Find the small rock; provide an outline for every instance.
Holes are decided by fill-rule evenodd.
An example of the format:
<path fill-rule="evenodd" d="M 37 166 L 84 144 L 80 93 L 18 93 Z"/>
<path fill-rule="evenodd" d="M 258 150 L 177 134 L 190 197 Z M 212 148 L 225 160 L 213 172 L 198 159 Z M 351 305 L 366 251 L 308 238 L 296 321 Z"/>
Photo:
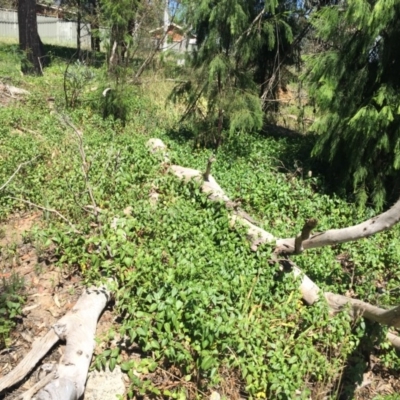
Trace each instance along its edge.
<path fill-rule="evenodd" d="M 213 391 L 210 396 L 210 400 L 220 400 L 221 398 L 220 394 L 217 392 Z"/>
<path fill-rule="evenodd" d="M 124 396 L 125 390 L 125 386 L 122 372 L 119 366 L 116 366 L 112 372 L 107 369 L 106 371 L 93 371 L 89 373 L 85 391 L 84 400 L 95 400 L 116 399 L 118 394 Z"/>
<path fill-rule="evenodd" d="M 156 138 L 152 138 L 148 140 L 147 145 L 150 149 L 151 152 L 154 153 L 158 151 L 162 151 L 163 152 L 167 150 L 167 148 L 166 146 L 160 139 Z"/>

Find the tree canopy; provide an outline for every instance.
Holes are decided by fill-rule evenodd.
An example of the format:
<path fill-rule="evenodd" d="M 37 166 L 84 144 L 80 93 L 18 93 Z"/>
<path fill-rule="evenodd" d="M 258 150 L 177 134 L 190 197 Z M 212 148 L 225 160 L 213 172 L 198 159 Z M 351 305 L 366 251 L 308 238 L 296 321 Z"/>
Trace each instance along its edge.
<path fill-rule="evenodd" d="M 386 201 L 396 199 L 399 193 L 400 143 L 400 102 L 398 65 L 400 64 L 400 52 L 397 43 L 400 32 L 400 2 L 396 0 L 390 1 L 352 0 L 343 5 L 324 8 L 313 16 L 312 21 L 316 37 L 324 43 L 324 49 L 317 54 L 309 56 L 306 76 L 311 94 L 319 113 L 319 118 L 311 128 L 320 136 L 314 150 L 315 155 L 331 162 L 332 169 L 330 174 L 337 187 L 353 190 L 359 202 L 363 205 L 370 199 L 379 210 L 386 205 Z"/>

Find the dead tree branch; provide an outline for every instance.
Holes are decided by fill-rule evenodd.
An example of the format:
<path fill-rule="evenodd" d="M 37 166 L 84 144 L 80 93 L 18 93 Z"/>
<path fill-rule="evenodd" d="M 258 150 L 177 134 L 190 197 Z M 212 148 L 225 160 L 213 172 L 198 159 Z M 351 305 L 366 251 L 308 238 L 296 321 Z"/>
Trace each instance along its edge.
<path fill-rule="evenodd" d="M 374 218 L 356 226 L 337 230 L 328 231 L 324 234 L 315 235 L 310 238 L 310 234 L 317 224 L 317 219 L 311 219 L 306 222 L 297 240 L 297 250 L 301 251 L 302 247 L 309 248 L 312 240 L 320 235 L 326 235 L 330 238 L 339 232 L 341 238 L 345 237 L 357 240 L 365 229 L 370 233 L 360 237 L 370 236 L 372 229 L 378 229 L 373 233 L 376 233 L 389 228 L 400 220 L 400 199 L 390 210 Z M 359 300 L 327 292 L 323 294 L 331 311 L 335 313 L 349 307 L 349 312 L 352 317 L 362 316 L 366 318 L 389 326 L 400 327 L 400 306 L 387 310 L 377 307 Z M 277 254 L 284 252 L 293 254 L 296 248 L 296 239 L 277 240 L 272 234 L 258 227 L 234 211 L 231 221 L 234 225 L 237 221 L 248 227 L 247 236 L 253 250 L 257 250 L 258 246 L 263 243 L 277 243 L 273 259 L 277 262 L 281 261 L 276 258 Z M 232 202 L 210 174 L 207 181 L 202 179 L 204 174 L 200 171 L 171 164 L 170 169 L 173 174 L 186 182 L 194 180 L 200 183 L 203 192 L 207 194 L 209 199 L 213 201 L 222 201 L 228 206 Z M 300 282 L 299 288 L 305 302 L 310 306 L 320 299 L 320 288 L 290 260 L 284 259 L 285 263 L 293 274 Z M 165 153 L 167 149 L 160 139 L 151 139 L 148 143 L 149 147 Z M 393 346 L 400 349 L 400 338 L 392 333 L 386 336 Z M 340 233 L 345 232 L 347 236 Z M 305 246 L 307 242 L 309 247 Z"/>
<path fill-rule="evenodd" d="M 82 174 L 84 178 L 86 188 L 90 198 L 92 205 L 93 212 L 96 218 L 98 224 L 100 227 L 100 224 L 98 216 L 99 212 L 99 208 L 95 200 L 92 187 L 90 183 L 88 174 L 90 169 L 89 164 L 87 161 L 86 155 L 83 142 L 83 132 L 76 128 L 74 124 L 70 121 L 68 117 L 64 115 L 59 115 L 60 121 L 65 125 L 71 128 L 74 132 L 78 140 L 78 146 L 81 159 L 81 164 Z"/>
<path fill-rule="evenodd" d="M 359 240 L 359 239 L 366 238 L 377 233 L 388 230 L 400 221 L 400 198 L 389 210 L 363 222 L 356 225 L 340 229 L 333 229 L 312 235 L 309 239 L 303 241 L 303 248 L 308 249 L 339 244 L 340 243 Z M 285 249 L 286 253 L 293 253 L 295 250 L 295 239 L 285 239 L 277 239 L 277 247 Z"/>
<path fill-rule="evenodd" d="M 302 231 L 295 239 L 295 245 L 294 254 L 299 254 L 304 251 L 303 250 L 303 242 L 308 239 L 309 239 L 311 232 L 316 226 L 318 222 L 316 219 L 312 218 L 313 219 L 308 219 L 305 223 L 302 229 Z"/>
<path fill-rule="evenodd" d="M 49 383 L 36 395 L 36 400 L 78 400 L 83 395 L 88 371 L 94 348 L 94 339 L 98 318 L 109 300 L 110 292 L 103 286 L 99 288 L 86 289 L 72 309 L 54 325 L 50 331 L 42 338 L 35 341 L 30 351 L 14 370 L 4 377 L 0 378 L 0 392 L 20 382 L 37 364 L 59 340 L 66 341 L 65 353 Z"/>
<path fill-rule="evenodd" d="M 58 211 L 54 209 L 52 209 L 30 202 L 30 201 L 15 197 L 11 196 L 8 196 L 8 198 L 20 201 L 27 204 L 42 210 L 53 213 L 57 215 L 63 220 L 70 225 L 74 232 L 77 233 L 81 233 L 80 231 L 76 229 L 75 225 L 71 222 L 63 215 Z"/>
<path fill-rule="evenodd" d="M 207 164 L 206 169 L 203 175 L 204 181 L 209 181 L 209 176 L 211 172 L 212 162 L 213 164 L 216 160 L 215 156 L 213 155 L 211 155 L 208 160 Z"/>
<path fill-rule="evenodd" d="M 36 160 L 39 156 L 40 155 L 36 156 L 30 160 L 27 161 L 20 164 L 19 164 L 17 168 L 5 183 L 0 187 L 0 191 L 4 189 L 12 180 L 15 177 L 22 167 L 31 163 Z"/>

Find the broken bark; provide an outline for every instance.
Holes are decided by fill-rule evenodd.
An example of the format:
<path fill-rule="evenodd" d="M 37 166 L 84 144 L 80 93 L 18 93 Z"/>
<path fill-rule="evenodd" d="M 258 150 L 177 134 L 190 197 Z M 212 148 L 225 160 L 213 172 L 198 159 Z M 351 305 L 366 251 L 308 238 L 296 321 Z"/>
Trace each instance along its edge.
<path fill-rule="evenodd" d="M 310 237 L 311 230 L 316 226 L 317 222 L 314 218 L 306 221 L 301 233 L 296 238 L 288 239 L 277 239 L 270 233 L 260 228 L 241 216 L 234 210 L 231 220 L 233 224 L 239 222 L 248 227 L 247 236 L 253 251 L 257 250 L 258 246 L 263 243 L 277 243 L 272 259 L 277 262 L 281 261 L 276 257 L 282 253 L 291 253 L 300 252 L 304 249 L 329 245 L 363 238 L 390 228 L 400 220 L 400 199 L 390 210 L 378 216 L 352 227 L 330 230 Z M 332 313 L 336 313 L 348 307 L 350 314 L 353 318 L 361 316 L 376 322 L 393 327 L 400 327 L 400 305 L 390 310 L 383 309 L 362 301 L 331 293 L 323 294 Z M 201 171 L 170 164 L 170 171 L 180 179 L 187 182 L 193 179 L 201 184 L 202 191 L 207 194 L 209 199 L 213 201 L 222 201 L 228 206 L 232 202 L 212 176 L 208 175 L 208 180 L 203 180 L 203 175 Z M 300 280 L 300 291 L 305 302 L 310 306 L 320 298 L 320 288 L 291 261 L 284 259 L 284 264 L 288 265 L 294 276 Z M 167 148 L 160 139 L 151 139 L 147 142 L 152 152 L 158 151 L 166 154 Z M 386 337 L 395 348 L 400 349 L 400 337 L 389 332 Z"/>
<path fill-rule="evenodd" d="M 86 289 L 72 309 L 54 325 L 50 331 L 42 338 L 35 341 L 31 350 L 14 370 L 0 380 L 0 392 L 20 382 L 36 365 L 59 340 L 66 341 L 65 353 L 60 362 L 50 381 L 36 396 L 36 400 L 78 400 L 84 392 L 85 383 L 94 348 L 94 340 L 97 322 L 100 315 L 109 300 L 109 291 L 104 287 L 96 288 Z"/>
<path fill-rule="evenodd" d="M 304 251 L 303 242 L 310 238 L 311 231 L 316 227 L 318 221 L 316 219 L 312 218 L 312 219 L 307 220 L 304 225 L 302 231 L 295 239 L 294 250 L 294 254 L 299 254 Z"/>

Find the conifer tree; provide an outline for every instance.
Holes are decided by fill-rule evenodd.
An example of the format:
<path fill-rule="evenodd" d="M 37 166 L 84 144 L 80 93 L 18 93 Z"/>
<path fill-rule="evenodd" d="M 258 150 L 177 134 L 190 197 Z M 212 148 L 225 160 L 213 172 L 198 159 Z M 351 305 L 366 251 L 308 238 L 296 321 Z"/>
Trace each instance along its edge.
<path fill-rule="evenodd" d="M 259 54 L 270 51 L 269 57 L 274 57 L 280 38 L 290 44 L 292 37 L 291 26 L 286 22 L 287 14 L 279 12 L 283 5 L 293 2 L 273 0 L 264 1 L 254 0 L 204 0 L 198 1 L 188 0 L 184 3 L 186 24 L 191 27 L 197 36 L 198 49 L 193 55 L 190 61 L 191 71 L 189 80 L 177 86 L 174 91 L 173 98 L 184 98 L 188 104 L 184 117 L 194 120 L 199 133 L 199 141 L 218 147 L 225 137 L 258 130 L 262 126 L 263 114 L 260 98 L 260 83 L 266 80 L 267 63 Z M 259 76 L 259 82 L 255 81 L 257 72 Z"/>
<path fill-rule="evenodd" d="M 399 196 L 400 140 L 400 48 L 397 41 L 400 36 L 400 0 L 349 0 L 336 6 L 324 8 L 314 16 L 313 23 L 318 39 L 325 43 L 325 51 L 308 58 L 307 78 L 310 83 L 310 92 L 321 115 L 311 128 L 320 136 L 314 150 L 314 155 L 330 162 L 333 170 L 331 177 L 337 185 L 354 191 L 358 201 L 362 206 L 370 199 L 379 210 L 388 202 Z"/>

